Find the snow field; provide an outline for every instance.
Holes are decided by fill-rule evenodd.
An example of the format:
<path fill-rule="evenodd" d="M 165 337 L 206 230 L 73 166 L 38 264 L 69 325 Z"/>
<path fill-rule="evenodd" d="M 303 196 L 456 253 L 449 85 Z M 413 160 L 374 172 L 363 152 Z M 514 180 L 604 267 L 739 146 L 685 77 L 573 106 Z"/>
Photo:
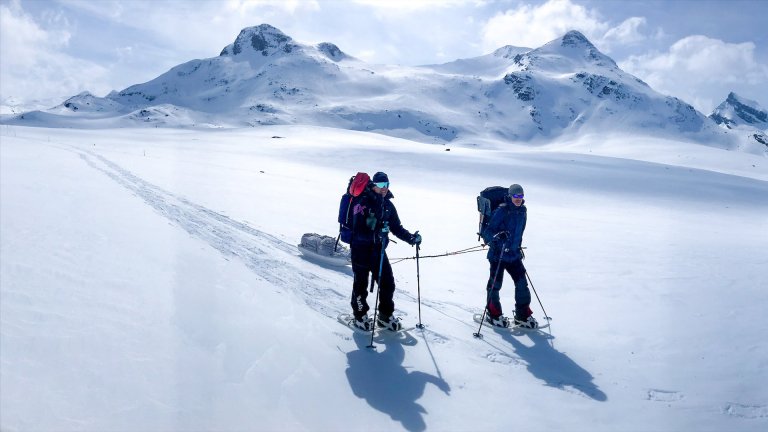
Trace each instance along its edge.
<path fill-rule="evenodd" d="M 480 150 L 421 144 L 376 135 L 323 128 L 284 126 L 243 130 L 215 131 L 116 129 L 96 131 L 3 127 L 1 138 L 1 340 L 0 425 L 5 430 L 344 430 L 353 427 L 377 430 L 501 430 L 519 426 L 532 430 L 762 430 L 766 424 L 764 320 L 768 192 L 763 157 L 745 155 L 720 163 L 713 153 L 698 154 L 687 144 L 668 142 L 641 143 L 650 147 L 665 145 L 683 154 L 685 163 L 662 165 L 657 152 L 625 151 L 606 145 Z M 529 213 L 526 267 L 552 321 L 551 333 L 498 332 L 484 327 L 484 340 L 473 339 L 472 313 L 481 312 L 488 266 L 483 252 L 420 261 L 421 312 L 426 331 L 413 330 L 400 339 L 377 339 L 375 352 L 365 347 L 370 341 L 336 323 L 335 314 L 346 311 L 351 282 L 350 270 L 323 268 L 301 258 L 295 248 L 303 232 L 335 235 L 338 201 L 349 176 L 359 170 L 388 172 L 403 226 L 424 236 L 422 255 L 440 254 L 477 245 L 475 196 L 486 185 L 523 184 Z M 408 325 L 418 322 L 417 287 L 414 260 L 394 264 L 397 309 Z M 389 249 L 390 258 L 413 256 L 414 249 L 400 241 Z M 506 280 L 501 299 L 508 311 L 513 306 L 511 282 Z M 535 317 L 543 314 L 534 296 Z"/>

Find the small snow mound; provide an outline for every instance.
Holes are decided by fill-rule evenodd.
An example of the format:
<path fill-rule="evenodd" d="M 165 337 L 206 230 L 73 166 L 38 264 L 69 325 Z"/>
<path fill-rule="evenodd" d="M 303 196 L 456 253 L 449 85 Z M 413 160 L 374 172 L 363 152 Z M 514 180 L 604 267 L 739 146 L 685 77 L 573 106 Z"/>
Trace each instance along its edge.
<path fill-rule="evenodd" d="M 735 403 L 730 403 L 725 406 L 723 410 L 725 414 L 730 416 L 751 419 L 761 419 L 768 418 L 768 406 L 764 405 L 751 405 Z"/>

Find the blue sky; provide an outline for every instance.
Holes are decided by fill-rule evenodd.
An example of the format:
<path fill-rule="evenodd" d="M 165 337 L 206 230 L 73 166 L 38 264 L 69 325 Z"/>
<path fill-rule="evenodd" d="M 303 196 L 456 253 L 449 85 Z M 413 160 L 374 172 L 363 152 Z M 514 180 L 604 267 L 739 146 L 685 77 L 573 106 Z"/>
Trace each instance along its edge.
<path fill-rule="evenodd" d="M 665 1 L 605 0 L 272 0 L 0 0 L 0 99 L 26 103 L 36 100 L 55 104 L 86 89 L 98 96 L 152 79 L 176 65 L 192 59 L 214 57 L 246 27 L 268 22 L 301 43 L 333 42 L 349 54 L 369 62 L 408 65 L 433 64 L 486 54 L 501 46 L 511 45 L 535 48 L 573 29 L 580 30 L 601 50 L 612 57 L 626 71 L 642 79 L 658 91 L 682 98 L 707 115 L 731 90 L 768 108 L 768 0 L 669 0 Z"/>

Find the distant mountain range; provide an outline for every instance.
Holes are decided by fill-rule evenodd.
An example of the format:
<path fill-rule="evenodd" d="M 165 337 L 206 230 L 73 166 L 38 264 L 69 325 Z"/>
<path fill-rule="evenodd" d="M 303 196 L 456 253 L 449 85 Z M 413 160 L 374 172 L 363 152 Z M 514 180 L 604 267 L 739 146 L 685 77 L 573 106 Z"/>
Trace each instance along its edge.
<path fill-rule="evenodd" d="M 85 91 L 50 109 L 30 112 L 7 119 L 4 123 L 88 127 L 120 127 L 140 125 L 178 127 L 235 127 L 277 124 L 309 124 L 375 132 L 426 142 L 475 144 L 486 141 L 545 142 L 570 134 L 620 132 L 674 137 L 729 149 L 768 151 L 765 136 L 765 110 L 732 94 L 709 118 L 681 100 L 658 93 L 641 80 L 621 70 L 613 60 L 601 52 L 576 30 L 535 49 L 506 46 L 486 55 L 443 64 L 412 67 L 368 64 L 345 53 L 332 43 L 301 44 L 268 24 L 243 29 L 232 44 L 225 47 L 218 57 L 188 61 L 151 80 L 99 98 Z M 747 123 L 757 131 L 751 136 L 733 133 L 734 126 Z"/>

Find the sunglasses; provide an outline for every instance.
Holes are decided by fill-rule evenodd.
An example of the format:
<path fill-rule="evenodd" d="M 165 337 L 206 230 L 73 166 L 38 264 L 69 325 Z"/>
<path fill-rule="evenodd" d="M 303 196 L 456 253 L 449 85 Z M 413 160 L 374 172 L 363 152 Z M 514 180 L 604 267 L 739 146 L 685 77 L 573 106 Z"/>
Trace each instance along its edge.
<path fill-rule="evenodd" d="M 374 182 L 374 185 L 379 188 L 383 189 L 384 188 L 388 188 L 389 184 L 389 182 Z"/>
<path fill-rule="evenodd" d="M 513 193 L 512 198 L 520 199 L 524 198 L 524 194 L 514 194 Z"/>

